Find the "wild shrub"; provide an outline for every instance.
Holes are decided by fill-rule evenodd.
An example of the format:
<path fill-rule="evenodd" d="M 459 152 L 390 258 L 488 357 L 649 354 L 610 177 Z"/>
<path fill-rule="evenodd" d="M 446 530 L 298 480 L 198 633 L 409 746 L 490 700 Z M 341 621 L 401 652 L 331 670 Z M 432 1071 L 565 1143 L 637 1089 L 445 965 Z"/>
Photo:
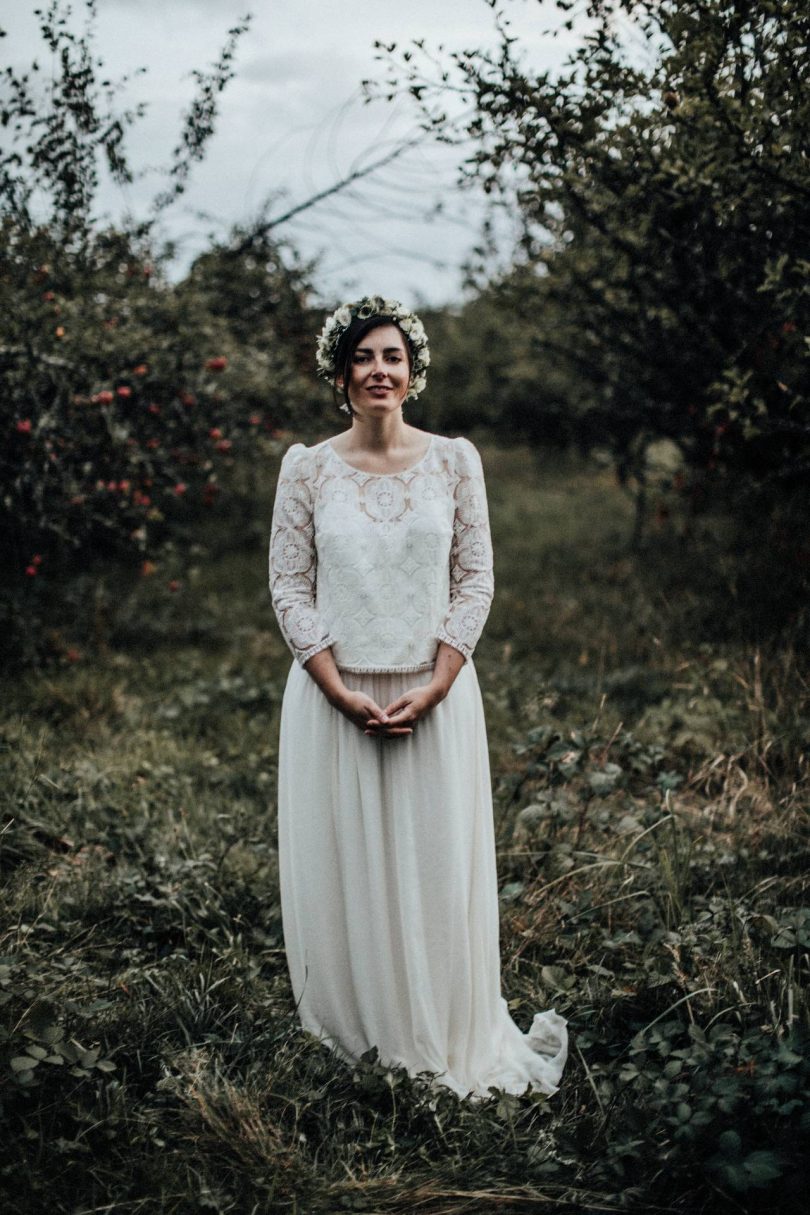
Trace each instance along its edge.
<path fill-rule="evenodd" d="M 239 230 L 198 257 L 180 283 L 169 281 L 172 245 L 157 245 L 155 219 L 178 194 L 213 132 L 217 97 L 232 75 L 231 63 L 244 23 L 234 28 L 212 72 L 197 73 L 198 95 L 186 116 L 164 191 L 145 220 L 104 228 L 94 216 L 101 162 L 117 183 L 132 181 L 123 139 L 143 109 L 118 112 L 113 82 L 103 79 L 92 41 L 92 21 L 83 34 L 74 33 L 59 0 L 39 17 L 42 38 L 53 54 L 54 78 L 46 91 L 38 87 L 39 67 L 24 75 L 6 68 L 2 117 L 6 147 L 0 159 L 0 238 L 4 251 L 0 281 L 3 338 L 0 347 L 0 552 L 6 573 L 0 593 L 0 643 L 9 661 L 71 656 L 71 646 L 56 626 L 91 616 L 99 569 L 120 571 L 120 584 L 157 573 L 166 594 L 181 590 L 189 528 L 204 530 L 206 514 L 228 512 L 237 518 L 254 495 L 256 470 L 280 448 L 286 424 L 312 413 L 306 353 L 308 270 L 271 238 Z"/>

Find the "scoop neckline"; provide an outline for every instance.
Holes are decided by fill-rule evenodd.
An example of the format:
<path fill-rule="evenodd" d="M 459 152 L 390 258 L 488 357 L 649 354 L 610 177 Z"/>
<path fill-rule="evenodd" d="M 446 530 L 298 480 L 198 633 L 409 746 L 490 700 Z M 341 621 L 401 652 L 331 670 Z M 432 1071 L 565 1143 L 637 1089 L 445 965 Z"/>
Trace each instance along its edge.
<path fill-rule="evenodd" d="M 425 451 L 418 461 L 407 468 L 394 473 L 376 473 L 361 469 L 345 460 L 335 449 L 330 440 L 325 440 L 326 444 L 334 457 L 352 471 L 370 477 L 400 477 L 416 470 L 426 460 L 434 445 L 435 435 L 431 434 L 429 443 Z"/>

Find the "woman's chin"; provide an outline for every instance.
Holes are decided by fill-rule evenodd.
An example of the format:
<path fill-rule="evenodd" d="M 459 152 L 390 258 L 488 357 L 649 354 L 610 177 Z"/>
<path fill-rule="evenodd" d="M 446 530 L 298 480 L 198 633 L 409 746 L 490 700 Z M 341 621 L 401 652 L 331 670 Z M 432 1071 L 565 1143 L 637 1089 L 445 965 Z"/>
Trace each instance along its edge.
<path fill-rule="evenodd" d="M 397 410 L 401 405 L 401 401 L 392 395 L 388 395 L 380 397 L 369 397 L 358 403 L 360 408 L 366 410 L 370 410 L 376 413 L 393 412 Z M 355 404 L 355 408 L 359 407 Z"/>

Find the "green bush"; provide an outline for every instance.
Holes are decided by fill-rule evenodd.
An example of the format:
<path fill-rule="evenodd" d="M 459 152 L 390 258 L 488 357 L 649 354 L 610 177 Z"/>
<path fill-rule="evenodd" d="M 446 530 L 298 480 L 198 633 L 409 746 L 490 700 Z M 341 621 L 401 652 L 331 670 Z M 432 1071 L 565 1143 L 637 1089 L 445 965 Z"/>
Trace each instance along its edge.
<path fill-rule="evenodd" d="M 0 469 L 0 551 L 6 575 L 0 595 L 1 645 L 9 658 L 40 659 L 49 652 L 70 653 L 55 627 L 64 618 L 89 615 L 98 570 L 120 569 L 122 580 L 159 571 L 164 555 L 167 591 L 179 589 L 190 529 L 210 511 L 239 512 L 238 494 L 251 500 L 251 475 L 279 449 L 286 424 L 313 415 L 311 372 L 306 358 L 308 269 L 269 237 L 239 230 L 198 257 L 181 283 L 167 279 L 172 246 L 157 247 L 152 235 L 154 217 L 119 229 L 99 228 L 92 213 L 101 156 L 116 181 L 132 180 L 123 149 L 124 133 L 140 112 L 115 113 L 111 82 L 99 80 L 90 31 L 73 35 L 58 2 L 40 17 L 43 38 L 55 53 L 56 77 L 44 99 L 25 77 L 6 69 L 2 121 L 10 145 L 0 160 L 0 234 L 5 252 L 0 284 L 4 331 L 0 355 L 0 428 L 4 437 Z M 199 95 L 189 112 L 168 178 L 172 188 L 155 202 L 156 215 L 178 194 L 213 130 L 216 95 L 229 79 L 231 56 L 244 24 L 236 28 L 211 75 L 197 74 Z M 238 466 L 242 484 L 230 474 Z"/>
<path fill-rule="evenodd" d="M 640 506 L 646 505 L 648 445 L 665 438 L 678 447 L 681 469 L 670 478 L 662 509 L 698 513 L 707 502 L 722 503 L 736 522 L 735 544 L 757 566 L 748 594 L 777 578 L 784 587 L 783 615 L 799 611 L 806 600 L 810 555 L 806 540 L 810 462 L 808 311 L 810 295 L 810 173 L 806 151 L 810 126 L 810 102 L 803 78 L 810 18 L 790 0 L 748 5 L 697 0 L 593 0 L 587 32 L 558 73 L 530 71 L 508 24 L 508 10 L 493 3 L 501 38 L 496 51 L 468 49 L 432 58 L 419 40 L 416 49 L 383 48 L 393 73 L 378 91 L 411 93 L 427 127 L 445 138 L 459 138 L 459 124 L 472 145 L 463 171 L 513 217 L 522 232 L 512 269 L 490 277 L 457 326 L 467 334 L 467 357 L 456 358 L 471 413 L 524 436 L 609 450 L 621 480 L 638 488 Z M 558 0 L 558 33 L 572 28 L 572 0 Z M 460 119 L 454 103 L 460 97 L 469 107 Z"/>

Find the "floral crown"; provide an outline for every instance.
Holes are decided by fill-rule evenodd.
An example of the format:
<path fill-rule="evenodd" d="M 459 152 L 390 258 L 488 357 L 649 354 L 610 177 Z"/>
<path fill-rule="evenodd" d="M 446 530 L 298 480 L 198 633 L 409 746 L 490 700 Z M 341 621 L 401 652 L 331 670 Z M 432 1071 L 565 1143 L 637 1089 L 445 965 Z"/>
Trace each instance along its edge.
<path fill-rule="evenodd" d="M 365 320 L 375 316 L 390 318 L 404 333 L 408 342 L 412 357 L 411 379 L 405 400 L 416 399 L 426 386 L 426 369 L 430 362 L 427 336 L 421 321 L 416 314 L 409 312 L 397 301 L 384 299 L 378 296 L 363 298 L 357 302 L 343 304 L 328 317 L 318 338 L 316 360 L 319 375 L 333 383 L 337 371 L 336 358 L 339 345 L 348 328 L 355 319 Z M 344 404 L 341 408 L 348 411 L 348 407 Z"/>

